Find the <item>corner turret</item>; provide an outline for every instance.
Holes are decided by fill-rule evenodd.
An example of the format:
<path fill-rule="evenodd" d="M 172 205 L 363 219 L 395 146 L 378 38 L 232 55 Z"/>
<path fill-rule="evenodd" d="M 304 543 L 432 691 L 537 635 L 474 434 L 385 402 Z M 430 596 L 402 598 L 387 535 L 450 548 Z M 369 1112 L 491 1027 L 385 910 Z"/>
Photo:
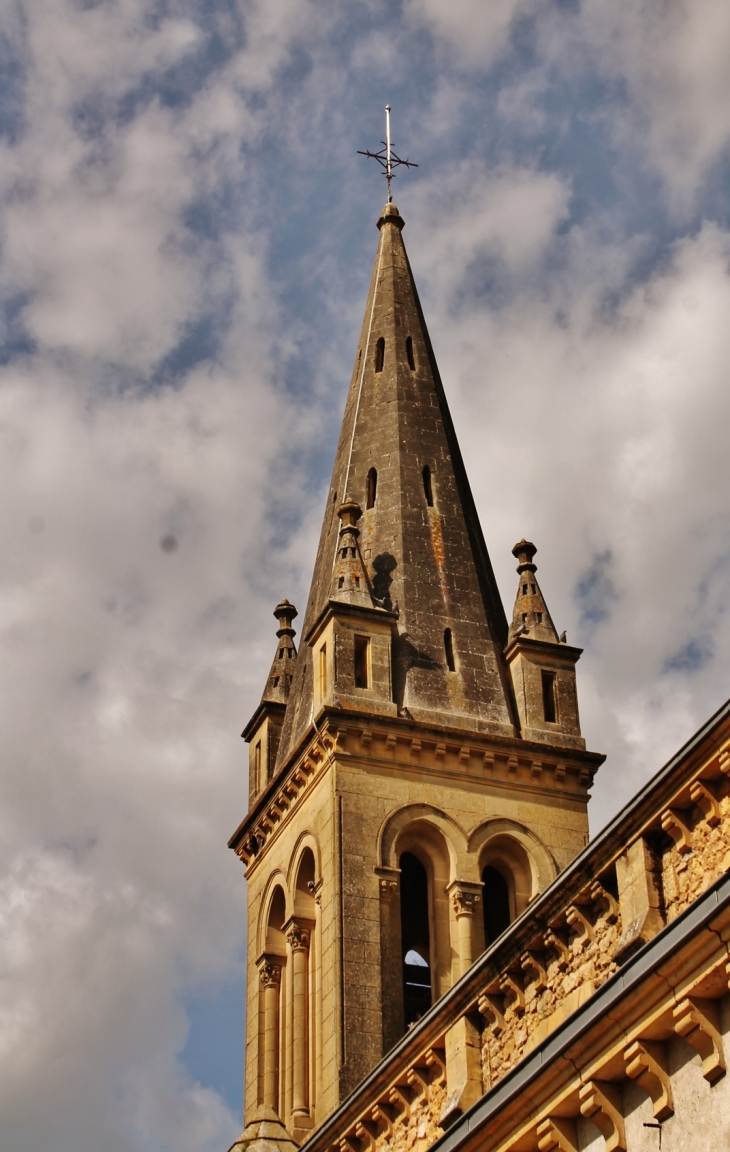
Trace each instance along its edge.
<path fill-rule="evenodd" d="M 277 631 L 277 647 L 259 706 L 241 735 L 249 744 L 249 799 L 251 805 L 271 778 L 276 760 L 286 707 L 297 657 L 297 650 L 294 642 L 295 630 L 292 626 L 292 621 L 298 614 L 294 606 L 285 597 L 276 607 L 273 613 L 279 624 Z"/>
<path fill-rule="evenodd" d="M 581 736 L 578 709 L 575 666 L 583 651 L 566 644 L 564 632 L 560 640 L 536 578 L 536 566 L 532 560 L 538 548 L 524 538 L 511 549 L 518 562 L 519 583 L 505 656 L 511 675 L 523 739 L 583 750 L 586 744 Z"/>

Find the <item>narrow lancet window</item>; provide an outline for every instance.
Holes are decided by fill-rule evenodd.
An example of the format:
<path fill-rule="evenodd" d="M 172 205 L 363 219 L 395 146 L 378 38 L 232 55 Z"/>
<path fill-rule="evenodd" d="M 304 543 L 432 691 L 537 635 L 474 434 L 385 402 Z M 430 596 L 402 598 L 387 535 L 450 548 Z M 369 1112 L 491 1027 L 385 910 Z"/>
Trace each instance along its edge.
<path fill-rule="evenodd" d="M 377 471 L 373 466 L 369 471 L 367 477 L 367 490 L 366 509 L 372 509 L 375 505 L 377 490 Z"/>
<path fill-rule="evenodd" d="M 415 371 L 415 364 L 412 339 L 409 335 L 406 339 L 406 352 L 408 364 L 411 371 Z"/>
<path fill-rule="evenodd" d="M 444 645 L 447 665 L 450 672 L 455 672 L 455 662 L 452 633 L 450 627 L 444 630 Z"/>
<path fill-rule="evenodd" d="M 382 372 L 384 363 L 385 341 L 384 337 L 380 337 L 377 342 L 375 356 L 375 372 L 378 373 Z"/>
<path fill-rule="evenodd" d="M 555 678 L 555 673 L 546 671 L 542 671 L 541 675 L 542 681 L 542 687 L 544 718 L 546 722 L 555 723 L 556 719 Z"/>
<path fill-rule="evenodd" d="M 369 637 L 355 635 L 354 640 L 354 648 L 355 682 L 355 687 L 366 689 L 370 687 L 370 641 Z"/>
<path fill-rule="evenodd" d="M 429 466 L 425 465 L 422 472 L 424 491 L 428 507 L 433 507 L 433 492 L 431 470 Z"/>
<path fill-rule="evenodd" d="M 319 689 L 320 699 L 325 698 L 327 691 L 327 652 L 326 645 L 322 645 L 319 651 L 319 664 L 318 668 L 319 682 Z"/>
<path fill-rule="evenodd" d="M 431 977 L 428 876 L 425 868 L 418 858 L 409 852 L 403 852 L 400 857 L 401 934 L 403 963 L 404 1021 L 406 1028 L 416 1021 L 430 1008 L 432 1001 L 432 982 Z"/>
<path fill-rule="evenodd" d="M 501 872 L 489 865 L 482 870 L 484 927 L 487 948 L 508 928 L 511 921 L 510 896 L 508 884 Z"/>

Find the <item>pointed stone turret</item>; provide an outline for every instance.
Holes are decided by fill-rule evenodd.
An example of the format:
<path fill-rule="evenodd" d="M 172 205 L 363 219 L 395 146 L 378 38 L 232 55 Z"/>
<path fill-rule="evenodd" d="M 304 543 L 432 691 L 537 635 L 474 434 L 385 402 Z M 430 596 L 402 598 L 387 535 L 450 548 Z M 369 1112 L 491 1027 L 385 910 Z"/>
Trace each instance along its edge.
<path fill-rule="evenodd" d="M 581 737 L 578 709 L 575 667 L 582 651 L 559 639 L 538 583 L 533 559 L 537 550 L 534 544 L 523 539 L 511 549 L 518 562 L 517 570 L 519 582 L 505 656 L 509 665 L 521 724 L 521 734 L 524 739 L 575 749 L 585 749 L 585 742 Z"/>
<path fill-rule="evenodd" d="M 262 698 L 262 703 L 287 703 L 297 655 L 297 650 L 293 639 L 296 634 L 291 622 L 298 614 L 297 610 L 285 597 L 272 612 L 280 625 L 276 633 L 278 641 L 277 648 L 271 667 Z"/>
<path fill-rule="evenodd" d="M 286 708 L 297 660 L 297 651 L 294 641 L 295 631 L 291 623 L 298 614 L 296 609 L 285 597 L 276 607 L 273 613 L 279 625 L 277 632 L 277 647 L 259 706 L 241 735 L 249 744 L 249 797 L 251 805 L 270 780 L 276 761 Z"/>
<path fill-rule="evenodd" d="M 374 606 L 368 575 L 364 565 L 358 542 L 360 531 L 357 524 L 362 515 L 362 510 L 358 504 L 346 497 L 337 512 L 341 522 L 336 559 L 334 563 L 330 599 L 338 602 L 370 608 Z"/>
<path fill-rule="evenodd" d="M 379 219 L 380 239 L 335 462 L 303 630 L 310 645 L 309 632 L 333 596 L 339 599 L 355 569 L 339 571 L 340 510 L 344 496 L 365 510 L 357 520 L 359 553 L 348 561 L 362 561 L 375 605 L 399 607 L 397 626 L 393 629 L 390 697 L 400 713 L 427 722 L 510 736 L 515 735 L 515 717 L 503 655 L 508 629 L 402 238 L 403 221 L 394 203 L 388 203 Z M 298 663 L 279 754 L 281 763 L 308 727 L 317 698 L 318 660 L 302 655 Z"/>
<path fill-rule="evenodd" d="M 535 575 L 536 569 L 533 558 L 537 550 L 535 545 L 523 539 L 511 550 L 519 562 L 517 569 L 520 579 L 509 636 L 510 642 L 518 635 L 529 635 L 531 639 L 557 643 L 558 636 L 547 608 Z"/>

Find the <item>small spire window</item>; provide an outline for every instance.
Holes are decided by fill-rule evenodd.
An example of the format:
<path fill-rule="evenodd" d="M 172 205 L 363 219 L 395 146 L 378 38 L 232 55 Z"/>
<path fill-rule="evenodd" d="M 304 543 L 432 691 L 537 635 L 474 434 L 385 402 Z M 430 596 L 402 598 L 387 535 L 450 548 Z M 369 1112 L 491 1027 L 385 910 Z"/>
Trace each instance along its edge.
<path fill-rule="evenodd" d="M 444 645 L 447 664 L 449 671 L 452 672 L 456 671 L 453 643 L 452 632 L 450 628 L 444 630 Z"/>
<path fill-rule="evenodd" d="M 542 623 L 543 616 L 542 612 L 536 612 L 536 620 L 538 624 Z"/>
<path fill-rule="evenodd" d="M 522 590 L 523 595 L 526 595 L 528 591 L 528 585 L 523 583 Z"/>
<path fill-rule="evenodd" d="M 549 723 L 555 723 L 557 719 L 555 689 L 555 673 L 542 670 L 541 674 L 542 682 L 543 708 L 545 721 Z"/>
<path fill-rule="evenodd" d="M 377 342 L 375 354 L 375 372 L 378 373 L 382 372 L 384 363 L 385 343 L 384 337 L 380 337 Z"/>
<path fill-rule="evenodd" d="M 367 476 L 367 490 L 366 509 L 372 509 L 375 505 L 377 490 L 377 472 L 375 468 L 371 467 Z"/>
<path fill-rule="evenodd" d="M 406 354 L 409 367 L 411 371 L 415 371 L 415 364 L 412 339 L 409 335 L 406 339 Z"/>
<path fill-rule="evenodd" d="M 322 645 L 319 651 L 319 663 L 318 667 L 319 687 L 319 694 L 321 699 L 325 698 L 327 691 L 327 652 L 326 645 Z"/>
<path fill-rule="evenodd" d="M 429 465 L 425 465 L 422 471 L 423 486 L 427 504 L 429 507 L 433 507 L 433 491 L 431 470 Z"/>
<path fill-rule="evenodd" d="M 355 687 L 365 689 L 370 688 L 370 637 L 356 635 L 354 638 L 354 655 Z"/>

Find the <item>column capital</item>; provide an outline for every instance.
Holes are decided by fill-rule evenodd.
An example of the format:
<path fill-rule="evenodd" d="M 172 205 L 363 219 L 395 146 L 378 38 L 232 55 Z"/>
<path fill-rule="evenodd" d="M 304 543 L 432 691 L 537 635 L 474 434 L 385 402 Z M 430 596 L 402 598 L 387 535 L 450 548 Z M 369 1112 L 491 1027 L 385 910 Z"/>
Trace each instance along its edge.
<path fill-rule="evenodd" d="M 279 985 L 281 981 L 281 964 L 276 962 L 276 959 L 266 956 L 262 956 L 257 962 L 258 971 L 261 984 L 265 987 L 271 985 Z"/>
<path fill-rule="evenodd" d="M 400 869 L 396 869 L 382 866 L 374 868 L 375 873 L 379 880 L 379 890 L 381 899 L 388 901 L 392 900 L 398 893 L 400 884 Z"/>
<path fill-rule="evenodd" d="M 292 918 L 285 926 L 285 938 L 292 952 L 303 951 L 309 951 L 311 930 Z"/>
<path fill-rule="evenodd" d="M 465 916 L 473 916 L 481 900 L 480 886 L 469 882 L 463 882 L 456 880 L 449 885 L 447 890 L 450 895 L 452 906 L 457 917 Z"/>

